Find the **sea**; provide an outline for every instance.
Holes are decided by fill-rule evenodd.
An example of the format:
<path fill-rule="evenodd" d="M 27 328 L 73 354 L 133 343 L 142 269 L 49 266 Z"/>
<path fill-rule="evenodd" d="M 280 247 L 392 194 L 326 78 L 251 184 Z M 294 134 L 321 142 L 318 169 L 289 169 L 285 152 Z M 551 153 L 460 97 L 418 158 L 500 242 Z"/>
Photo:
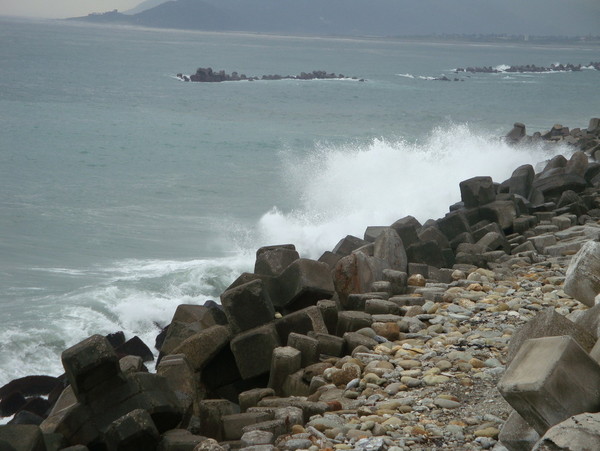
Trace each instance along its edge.
<path fill-rule="evenodd" d="M 165 30 L 95 25 L 74 22 L 0 18 L 0 386 L 27 374 L 61 375 L 61 351 L 91 335 L 123 331 L 128 339 L 137 335 L 153 348 L 156 334 L 169 323 L 177 305 L 219 301 L 220 294 L 241 272 L 253 270 L 256 249 L 264 245 L 294 243 L 302 257 L 317 258 L 348 234 L 362 237 L 367 225 L 388 225 L 409 214 L 422 221 L 443 216 L 460 197 L 458 182 L 473 176 L 488 175 L 500 183 L 521 163 L 541 164 L 556 153 L 572 153 L 571 148 L 511 147 L 501 139 L 517 121 L 525 123 L 529 134 L 560 124 L 586 128 L 591 117 L 600 117 L 600 71 L 529 73 L 454 74 L 456 67 L 571 63 L 584 65 L 600 59 L 600 47 L 493 43 L 423 42 L 371 37 L 313 37 Z M 266 74 L 294 75 L 319 69 L 345 75 L 344 79 L 247 81 L 215 83 L 185 83 L 176 74 L 193 74 L 199 66 L 254 76 Z M 435 80 L 445 75 L 453 81 Z"/>

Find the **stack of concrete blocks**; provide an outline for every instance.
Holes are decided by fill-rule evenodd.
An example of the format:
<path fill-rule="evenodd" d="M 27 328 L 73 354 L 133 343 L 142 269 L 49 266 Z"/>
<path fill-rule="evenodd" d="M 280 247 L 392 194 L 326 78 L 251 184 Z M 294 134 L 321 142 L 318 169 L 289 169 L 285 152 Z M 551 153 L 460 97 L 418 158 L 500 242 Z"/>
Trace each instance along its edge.
<path fill-rule="evenodd" d="M 571 418 L 581 414 L 592 415 L 593 420 L 586 417 L 590 424 L 585 433 L 580 434 L 581 440 L 571 435 L 569 449 L 588 449 L 583 446 L 593 436 L 597 446 L 600 441 L 600 423 L 594 413 L 600 412 L 600 341 L 598 337 L 600 318 L 600 305 L 594 306 L 594 299 L 600 290 L 600 284 L 595 282 L 600 274 L 600 245 L 591 241 L 584 245 L 570 263 L 565 283 L 565 291 L 590 307 L 575 323 L 551 309 L 541 313 L 521 328 L 513 337 L 509 346 L 508 357 L 510 364 L 498 385 L 499 391 L 514 409 L 499 437 L 502 442 L 510 451 L 538 449 L 564 442 L 562 433 L 556 432 L 571 428 Z"/>
<path fill-rule="evenodd" d="M 60 433 L 69 445 L 85 445 L 91 449 L 95 447 L 109 449 L 151 449 L 157 446 L 160 439 L 160 434 L 175 427 L 181 422 L 183 411 L 182 404 L 173 390 L 169 387 L 166 379 L 158 375 L 141 372 L 125 374 L 121 371 L 116 353 L 105 338 L 99 335 L 95 335 L 63 352 L 62 359 L 69 385 L 63 392 L 47 419 L 39 427 L 44 434 Z"/>

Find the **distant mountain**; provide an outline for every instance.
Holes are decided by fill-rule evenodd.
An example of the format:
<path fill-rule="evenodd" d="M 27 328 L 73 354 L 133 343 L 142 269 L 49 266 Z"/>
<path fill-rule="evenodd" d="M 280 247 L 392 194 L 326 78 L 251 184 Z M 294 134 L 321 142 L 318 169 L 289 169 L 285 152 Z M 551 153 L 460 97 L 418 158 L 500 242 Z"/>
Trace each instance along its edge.
<path fill-rule="evenodd" d="M 123 11 L 123 14 L 129 15 L 133 15 L 141 12 L 155 7 L 169 0 L 146 0 L 141 3 L 135 7 L 129 10 L 125 11 Z"/>
<path fill-rule="evenodd" d="M 76 19 L 98 22 L 109 22 L 128 23 L 151 27 L 174 28 L 205 30 L 341 35 L 397 36 L 443 34 L 518 34 L 568 36 L 599 34 L 600 4 L 597 0 L 570 0 L 568 6 L 564 0 L 473 0 L 233 0 L 147 0 L 138 6 L 142 11 L 129 15 L 113 12 L 100 15 L 96 14 Z M 148 9 L 154 3 L 161 3 Z"/>

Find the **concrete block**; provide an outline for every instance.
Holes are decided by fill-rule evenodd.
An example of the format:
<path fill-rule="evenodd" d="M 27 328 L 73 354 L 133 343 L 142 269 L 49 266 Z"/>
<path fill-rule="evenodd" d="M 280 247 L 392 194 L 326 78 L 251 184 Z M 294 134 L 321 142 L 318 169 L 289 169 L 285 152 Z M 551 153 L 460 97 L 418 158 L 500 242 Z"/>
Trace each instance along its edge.
<path fill-rule="evenodd" d="M 591 451 L 600 449 L 600 413 L 583 413 L 574 416 L 550 428 L 531 450 L 533 451 L 562 450 L 572 450 Z"/>
<path fill-rule="evenodd" d="M 343 338 L 335 335 L 329 334 L 313 333 L 309 333 L 309 337 L 315 338 L 319 343 L 319 353 L 330 356 L 340 357 L 343 355 L 345 343 Z"/>
<path fill-rule="evenodd" d="M 359 330 L 365 327 L 369 327 L 372 322 L 372 318 L 370 314 L 364 312 L 354 311 L 343 311 L 338 313 L 338 320 L 336 332 L 336 336 L 343 336 L 347 332 L 354 332 Z"/>
<path fill-rule="evenodd" d="M 316 306 L 312 306 L 288 314 L 279 319 L 275 320 L 274 324 L 280 339 L 281 343 L 287 343 L 290 333 L 307 334 L 310 330 L 318 333 L 327 333 L 327 328 L 321 314 L 321 310 Z"/>
<path fill-rule="evenodd" d="M 275 391 L 271 388 L 256 388 L 249 390 L 245 391 L 239 394 L 239 401 L 240 411 L 243 412 L 247 411 L 249 408 L 257 406 L 261 399 L 267 397 L 271 397 L 275 396 Z"/>
<path fill-rule="evenodd" d="M 221 301 L 231 329 L 234 334 L 241 332 L 266 324 L 274 319 L 275 311 L 268 292 L 259 278 L 247 283 L 225 291 L 221 296 Z"/>
<path fill-rule="evenodd" d="M 231 332 L 229 326 L 216 325 L 205 329 L 189 337 L 173 350 L 173 354 L 181 354 L 185 355 L 188 362 L 195 371 L 200 371 L 217 355 L 220 350 L 229 344 L 231 336 Z"/>
<path fill-rule="evenodd" d="M 510 451 L 530 451 L 537 441 L 539 440 L 540 436 L 517 412 L 513 410 L 503 427 L 498 437 L 500 442 Z"/>
<path fill-rule="evenodd" d="M 544 337 L 570 335 L 587 353 L 591 350 L 597 340 L 589 331 L 556 312 L 553 308 L 549 308 L 544 311 L 539 313 L 514 333 L 509 343 L 507 355 L 507 361 L 510 363 L 518 351 L 523 342 L 528 339 Z"/>
<path fill-rule="evenodd" d="M 155 449 L 159 440 L 159 433 L 152 419 L 146 410 L 140 409 L 136 409 L 115 420 L 110 426 L 106 434 L 106 440 L 110 448 L 120 451 L 125 451 L 148 450 Z"/>
<path fill-rule="evenodd" d="M 295 311 L 306 307 L 315 305 L 319 300 L 332 298 L 334 291 L 334 287 L 330 268 L 327 264 L 313 260 L 301 258 L 291 263 L 280 275 L 277 280 L 279 289 L 276 297 L 272 299 L 275 307 L 282 309 L 285 312 Z"/>
<path fill-rule="evenodd" d="M 271 364 L 270 374 L 268 387 L 273 389 L 277 395 L 281 396 L 283 393 L 283 385 L 287 377 L 291 374 L 299 370 L 301 366 L 301 352 L 293 347 L 286 346 L 284 347 L 278 347 L 273 350 Z"/>
<path fill-rule="evenodd" d="M 594 305 L 594 298 L 600 291 L 600 242 L 588 241 L 580 249 L 572 259 L 567 270 L 564 287 L 564 292 L 590 307 Z"/>
<path fill-rule="evenodd" d="M 256 253 L 256 258 L 254 270 L 254 273 L 271 276 L 277 276 L 292 263 L 300 257 L 293 244 L 269 246 L 259 248 Z"/>
<path fill-rule="evenodd" d="M 287 342 L 287 346 L 293 347 L 301 352 L 301 367 L 305 367 L 319 361 L 319 343 L 317 339 L 305 335 L 294 333 L 290 333 Z"/>
<path fill-rule="evenodd" d="M 243 413 L 233 414 L 222 416 L 221 418 L 223 425 L 224 434 L 225 440 L 240 440 L 243 434 L 242 430 L 246 426 L 270 420 L 270 415 L 265 412 L 247 412 Z"/>
<path fill-rule="evenodd" d="M 407 256 L 402 240 L 394 229 L 390 227 L 382 231 L 374 242 L 374 248 L 373 257 L 386 261 L 391 269 L 406 272 L 408 263 Z"/>
<path fill-rule="evenodd" d="M 542 436 L 548 429 L 573 415 L 588 411 L 597 412 L 600 408 L 600 367 L 575 340 L 568 336 L 559 336 L 526 340 L 521 347 L 500 381 L 497 389 L 518 414 Z"/>
<path fill-rule="evenodd" d="M 242 379 L 248 379 L 266 373 L 270 370 L 272 354 L 274 349 L 282 344 L 281 343 L 274 324 L 269 324 L 253 329 L 252 329 L 237 335 L 231 341 L 230 346 Z"/>
<path fill-rule="evenodd" d="M 494 184 L 492 178 L 488 176 L 484 176 L 480 177 L 474 177 L 460 182 L 459 184 L 461 195 L 461 199 L 466 208 L 472 208 L 484 205 L 495 200 L 496 194 Z"/>
<path fill-rule="evenodd" d="M 201 434 L 219 441 L 224 440 L 224 434 L 222 418 L 225 416 L 239 413 L 239 407 L 229 401 L 222 399 L 215 399 L 213 400 L 204 400 L 199 403 L 200 432 Z"/>
<path fill-rule="evenodd" d="M 120 370 L 118 359 L 117 355 L 106 338 L 100 335 L 94 335 L 62 352 L 61 358 L 67 377 L 75 395 L 79 401 L 85 402 L 91 391 L 102 391 L 105 387 L 117 384 L 124 383 L 124 378 Z"/>
<path fill-rule="evenodd" d="M 20 451 L 46 451 L 46 447 L 42 433 L 39 427 L 35 425 L 23 425 L 11 424 L 0 426 L 0 449 Z"/>

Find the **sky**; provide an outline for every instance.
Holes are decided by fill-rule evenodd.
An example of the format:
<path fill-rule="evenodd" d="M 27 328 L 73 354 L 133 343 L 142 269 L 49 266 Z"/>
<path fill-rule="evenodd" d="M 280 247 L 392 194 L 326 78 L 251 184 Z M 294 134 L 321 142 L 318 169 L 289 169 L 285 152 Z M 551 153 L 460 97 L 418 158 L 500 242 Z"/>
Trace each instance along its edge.
<path fill-rule="evenodd" d="M 0 0 L 0 16 L 12 16 L 46 18 L 60 18 L 82 16 L 86 15 L 92 12 L 104 12 L 116 9 L 120 11 L 125 11 L 134 7 L 144 0 L 39 0 Z"/>

